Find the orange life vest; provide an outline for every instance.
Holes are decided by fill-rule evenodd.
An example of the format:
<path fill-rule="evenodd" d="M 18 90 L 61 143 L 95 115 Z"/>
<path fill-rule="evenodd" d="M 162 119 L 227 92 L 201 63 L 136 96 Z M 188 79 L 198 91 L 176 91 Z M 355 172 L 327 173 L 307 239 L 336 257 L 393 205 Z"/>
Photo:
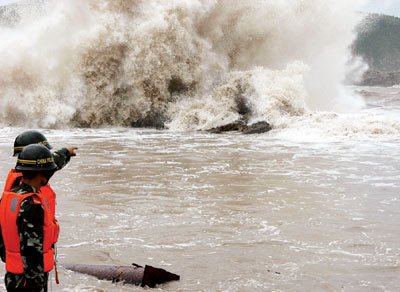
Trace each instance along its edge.
<path fill-rule="evenodd" d="M 22 180 L 22 173 L 15 170 L 16 169 L 11 169 L 7 177 L 4 188 L 3 192 L 10 191 L 17 179 L 19 179 L 21 182 Z"/>
<path fill-rule="evenodd" d="M 18 232 L 17 219 L 22 201 L 31 196 L 35 204 L 41 204 L 44 210 L 44 222 L 43 229 L 44 233 L 43 244 L 43 252 L 44 272 L 48 272 L 52 270 L 55 262 L 54 257 L 54 244 L 58 241 L 59 227 L 43 195 L 35 193 L 19 194 L 11 192 L 4 192 L 2 198 L 0 205 L 0 220 L 3 238 L 6 251 L 6 271 L 16 274 L 24 274 L 24 267 L 20 250 L 20 237 Z"/>
<path fill-rule="evenodd" d="M 42 193 L 46 199 L 52 213 L 54 217 L 55 216 L 56 204 L 56 195 L 49 183 L 48 184 L 40 188 L 40 193 Z M 22 180 L 22 173 L 15 170 L 16 169 L 11 169 L 7 177 L 4 188 L 4 192 L 10 192 L 12 188 L 18 179 L 21 184 Z"/>

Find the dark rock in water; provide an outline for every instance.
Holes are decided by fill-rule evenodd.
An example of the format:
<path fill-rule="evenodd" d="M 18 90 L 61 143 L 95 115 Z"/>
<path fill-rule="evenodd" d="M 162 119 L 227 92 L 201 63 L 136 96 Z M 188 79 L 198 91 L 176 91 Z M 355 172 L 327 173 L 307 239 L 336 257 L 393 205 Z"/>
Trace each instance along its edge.
<path fill-rule="evenodd" d="M 213 128 L 209 130 L 208 131 L 212 133 L 220 133 L 232 131 L 236 131 L 241 132 L 244 134 L 255 134 L 264 133 L 269 131 L 272 129 L 271 125 L 267 122 L 264 121 L 255 123 L 248 126 L 244 120 L 238 120 L 236 122 L 221 126 Z"/>
<path fill-rule="evenodd" d="M 272 129 L 271 125 L 267 122 L 263 121 L 250 125 L 246 126 L 241 132 L 244 134 L 258 134 L 267 132 L 271 130 L 273 130 Z"/>
<path fill-rule="evenodd" d="M 376 86 L 389 87 L 400 84 L 400 71 L 396 72 L 381 71 L 375 70 L 368 70 L 363 76 L 363 77 L 362 81 L 358 84 L 356 85 L 369 86 Z"/>
<path fill-rule="evenodd" d="M 155 128 L 160 130 L 165 128 L 164 126 L 166 119 L 163 115 L 154 113 L 149 113 L 146 117 L 142 118 L 131 124 L 132 127 L 137 128 Z"/>
<path fill-rule="evenodd" d="M 212 133 L 219 133 L 233 131 L 242 131 L 243 128 L 248 126 L 246 124 L 243 120 L 240 120 L 238 121 L 221 126 L 213 128 L 209 130 L 208 131 Z"/>

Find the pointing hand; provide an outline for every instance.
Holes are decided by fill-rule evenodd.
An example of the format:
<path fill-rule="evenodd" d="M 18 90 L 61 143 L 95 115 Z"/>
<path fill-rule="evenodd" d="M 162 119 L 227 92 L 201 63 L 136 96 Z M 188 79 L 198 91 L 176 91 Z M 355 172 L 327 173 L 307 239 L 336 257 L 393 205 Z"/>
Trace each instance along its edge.
<path fill-rule="evenodd" d="M 67 149 L 70 156 L 71 157 L 76 156 L 76 152 L 78 149 L 78 147 L 72 146 L 73 147 L 68 147 Z"/>

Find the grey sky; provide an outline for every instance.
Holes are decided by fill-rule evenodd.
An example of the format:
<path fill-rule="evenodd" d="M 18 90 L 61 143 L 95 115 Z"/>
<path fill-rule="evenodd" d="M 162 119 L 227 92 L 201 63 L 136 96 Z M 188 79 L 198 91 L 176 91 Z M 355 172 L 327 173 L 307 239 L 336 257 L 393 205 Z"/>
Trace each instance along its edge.
<path fill-rule="evenodd" d="M 400 0 L 366 0 L 367 3 L 362 7 L 359 9 L 365 12 L 370 12 L 381 13 L 395 16 L 400 17 Z"/>
<path fill-rule="evenodd" d="M 19 1 L 17 0 L 0 0 L 0 5 L 2 5 L 15 2 Z"/>

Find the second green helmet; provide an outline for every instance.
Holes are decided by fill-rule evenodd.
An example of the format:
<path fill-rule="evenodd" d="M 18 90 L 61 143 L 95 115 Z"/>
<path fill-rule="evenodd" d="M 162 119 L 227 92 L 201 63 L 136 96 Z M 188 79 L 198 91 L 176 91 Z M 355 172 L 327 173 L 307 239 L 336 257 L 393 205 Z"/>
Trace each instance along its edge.
<path fill-rule="evenodd" d="M 42 145 L 36 144 L 32 144 L 25 147 L 21 152 L 18 157 L 17 162 L 15 169 L 19 171 L 57 171 L 57 165 L 55 164 L 53 156 L 49 149 Z"/>
<path fill-rule="evenodd" d="M 52 147 L 49 143 L 46 137 L 41 133 L 35 130 L 30 130 L 22 133 L 16 137 L 14 144 L 14 151 L 13 156 L 17 156 L 24 148 L 25 147 L 32 144 L 36 144 L 43 145 L 49 149 L 52 149 Z"/>

